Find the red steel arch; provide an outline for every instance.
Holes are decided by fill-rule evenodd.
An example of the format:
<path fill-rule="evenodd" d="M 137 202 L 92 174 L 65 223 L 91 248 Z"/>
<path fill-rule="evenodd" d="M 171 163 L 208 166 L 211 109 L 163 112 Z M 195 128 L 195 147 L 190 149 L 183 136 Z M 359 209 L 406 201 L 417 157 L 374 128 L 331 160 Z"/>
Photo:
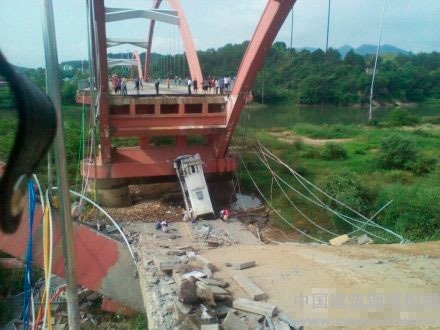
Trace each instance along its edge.
<path fill-rule="evenodd" d="M 93 0 L 93 37 L 93 43 L 99 66 L 99 80 L 101 88 L 99 93 L 100 125 L 100 148 L 95 162 L 83 161 L 82 173 L 95 179 L 154 178 L 175 176 L 173 160 L 183 154 L 192 154 L 199 153 L 204 161 L 206 174 L 230 173 L 237 168 L 236 160 L 228 150 L 230 140 L 249 92 L 279 30 L 296 0 L 267 0 L 266 6 L 240 65 L 235 84 L 229 97 L 218 95 L 179 95 L 169 96 L 165 99 L 161 96 L 112 96 L 108 89 L 105 8 L 102 0 Z M 201 81 L 203 77 L 193 41 L 179 0 L 168 0 L 170 6 L 177 14 L 178 23 L 185 49 L 191 77 Z M 138 138 L 138 145 L 131 147 L 111 147 L 112 138 L 126 138 Z M 151 138 L 168 136 L 174 142 L 166 148 L 156 147 Z M 150 55 L 155 21 L 151 21 L 148 44 Z M 201 137 L 204 143 L 197 145 L 189 143 L 192 136 Z M 153 7 L 158 8 L 163 0 L 154 0 Z"/>
<path fill-rule="evenodd" d="M 202 81 L 203 77 L 194 43 L 191 34 L 190 29 L 185 17 L 183 9 L 178 0 L 168 0 L 170 7 L 176 11 L 179 19 L 179 29 L 182 39 L 190 73 L 191 79 L 197 79 L 198 81 Z M 144 76 L 148 81 L 150 77 L 149 71 L 151 60 L 151 50 L 155 24 L 155 20 L 151 20 L 149 30 L 148 36 L 148 40 L 144 72 Z M 153 3 L 153 9 L 158 9 L 163 1 L 161 0 L 155 0 Z"/>

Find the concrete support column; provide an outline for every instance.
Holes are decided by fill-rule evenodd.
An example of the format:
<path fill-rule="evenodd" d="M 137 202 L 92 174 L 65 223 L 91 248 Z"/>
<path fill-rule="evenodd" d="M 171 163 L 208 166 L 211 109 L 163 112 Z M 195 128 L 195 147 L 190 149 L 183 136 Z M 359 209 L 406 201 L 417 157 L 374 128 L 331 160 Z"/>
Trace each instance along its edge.
<path fill-rule="evenodd" d="M 90 186 L 92 190 L 94 186 L 96 190 L 96 199 L 97 203 L 103 206 L 110 207 L 126 207 L 131 205 L 131 198 L 128 187 L 128 180 L 124 179 L 99 179 L 92 181 Z"/>

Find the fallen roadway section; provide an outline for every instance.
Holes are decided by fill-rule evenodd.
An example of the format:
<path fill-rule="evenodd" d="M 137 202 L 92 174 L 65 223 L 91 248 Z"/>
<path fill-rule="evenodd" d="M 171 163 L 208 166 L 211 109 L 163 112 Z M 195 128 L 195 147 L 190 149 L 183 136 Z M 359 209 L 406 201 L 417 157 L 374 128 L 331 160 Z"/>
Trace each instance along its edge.
<path fill-rule="evenodd" d="M 153 224 L 133 224 L 138 228 L 126 228 L 132 231 L 140 231 L 139 240 L 134 244 L 139 258 L 139 276 L 150 329 L 272 329 L 321 328 L 309 323 L 311 319 L 327 322 L 351 318 L 358 322 L 367 322 L 375 319 L 379 322 L 392 318 L 397 320 L 404 313 L 414 318 L 413 322 L 423 319 L 435 319 L 435 315 L 440 315 L 437 297 L 440 292 L 440 242 L 434 242 L 405 245 L 349 245 L 337 246 L 291 243 L 272 245 L 263 244 L 237 220 L 227 223 L 217 220 L 194 223 L 180 222 L 169 223 L 167 232 L 155 229 Z M 429 298 L 433 298 L 431 306 L 425 306 Z M 400 298 L 400 305 L 396 305 L 396 296 Z M 417 300 L 419 305 L 410 304 Z"/>

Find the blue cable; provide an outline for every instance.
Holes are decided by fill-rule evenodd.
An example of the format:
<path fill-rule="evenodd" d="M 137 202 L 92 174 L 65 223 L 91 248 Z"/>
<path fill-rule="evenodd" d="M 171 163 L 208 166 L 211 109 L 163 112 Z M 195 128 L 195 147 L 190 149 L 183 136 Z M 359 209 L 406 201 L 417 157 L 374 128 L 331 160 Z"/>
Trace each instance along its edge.
<path fill-rule="evenodd" d="M 29 228 L 29 235 L 27 245 L 26 259 L 25 263 L 24 280 L 24 293 L 22 313 L 22 319 L 24 322 L 24 329 L 28 329 L 31 311 L 31 305 L 32 284 L 31 280 L 32 264 L 32 249 L 33 241 L 32 243 L 33 233 L 32 235 L 33 227 L 35 206 L 35 202 L 36 202 L 34 186 L 32 180 L 29 180 L 27 184 L 28 196 L 28 206 Z"/>

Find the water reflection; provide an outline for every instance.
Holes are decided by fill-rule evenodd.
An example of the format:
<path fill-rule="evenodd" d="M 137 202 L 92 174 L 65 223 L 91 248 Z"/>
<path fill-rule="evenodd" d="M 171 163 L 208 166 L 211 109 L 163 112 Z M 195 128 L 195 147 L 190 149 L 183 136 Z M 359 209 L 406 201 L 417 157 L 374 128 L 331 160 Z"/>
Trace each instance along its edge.
<path fill-rule="evenodd" d="M 266 105 L 256 109 L 245 109 L 244 112 L 251 111 L 249 126 L 257 128 L 280 127 L 289 127 L 299 123 L 304 123 L 320 125 L 325 124 L 341 124 L 345 125 L 352 124 L 368 124 L 368 108 L 343 107 L 327 106 L 309 106 L 305 107 L 292 104 L 283 104 L 281 105 Z M 440 115 L 439 104 L 424 104 L 409 107 L 405 107 L 410 113 L 419 116 L 436 115 Z M 374 110 L 373 118 L 379 121 L 384 119 L 395 107 L 390 108 L 378 108 Z"/>

